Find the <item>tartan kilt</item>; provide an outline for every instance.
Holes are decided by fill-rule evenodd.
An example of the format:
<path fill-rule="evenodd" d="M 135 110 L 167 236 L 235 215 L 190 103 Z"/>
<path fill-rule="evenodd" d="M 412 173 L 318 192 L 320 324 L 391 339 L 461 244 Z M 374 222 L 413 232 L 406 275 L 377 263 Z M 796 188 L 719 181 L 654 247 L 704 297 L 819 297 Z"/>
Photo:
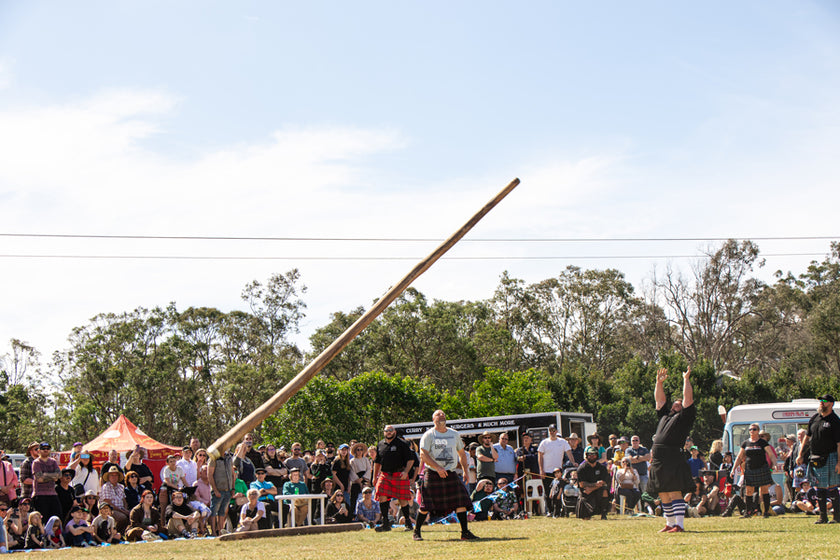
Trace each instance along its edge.
<path fill-rule="evenodd" d="M 447 471 L 447 478 L 441 478 L 435 470 L 427 469 L 424 475 L 423 482 L 419 489 L 422 498 L 423 510 L 434 515 L 445 515 L 459 508 L 465 508 L 470 512 L 473 506 L 464 484 L 455 471 Z"/>
<path fill-rule="evenodd" d="M 382 498 L 386 498 L 411 501 L 410 484 L 410 478 L 401 479 L 402 472 L 391 473 L 381 472 L 375 484 L 375 496 L 378 501 L 383 501 Z"/>
<path fill-rule="evenodd" d="M 834 452 L 827 456 L 826 464 L 822 467 L 818 469 L 813 468 L 813 466 L 809 465 L 810 478 L 814 479 L 814 486 L 818 488 L 830 488 L 836 486 L 840 486 L 840 476 L 835 471 L 838 459 L 838 453 Z"/>
<path fill-rule="evenodd" d="M 745 469 L 744 487 L 758 487 L 773 484 L 772 474 L 768 465 L 762 465 L 762 467 L 755 469 Z"/>

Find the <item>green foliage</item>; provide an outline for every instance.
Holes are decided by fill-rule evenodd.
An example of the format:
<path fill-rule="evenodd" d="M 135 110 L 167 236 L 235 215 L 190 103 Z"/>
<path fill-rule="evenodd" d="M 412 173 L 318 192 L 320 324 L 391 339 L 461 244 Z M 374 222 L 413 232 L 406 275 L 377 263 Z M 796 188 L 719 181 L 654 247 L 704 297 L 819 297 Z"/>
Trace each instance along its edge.
<path fill-rule="evenodd" d="M 545 376 L 534 370 L 530 370 L 522 372 L 487 369 L 484 373 L 484 378 L 476 383 L 473 391 L 469 397 L 469 417 L 477 417 L 552 411 L 555 405 Z"/>
<path fill-rule="evenodd" d="M 431 417 L 441 398 L 440 392 L 430 384 L 401 374 L 389 375 L 383 372 L 368 372 L 343 382 L 332 378 L 316 377 L 294 396 L 276 413 L 264 422 L 264 437 L 279 444 L 290 444 L 296 440 L 311 446 L 318 438 L 344 442 L 353 439 L 371 442 L 379 440 L 383 425 Z"/>

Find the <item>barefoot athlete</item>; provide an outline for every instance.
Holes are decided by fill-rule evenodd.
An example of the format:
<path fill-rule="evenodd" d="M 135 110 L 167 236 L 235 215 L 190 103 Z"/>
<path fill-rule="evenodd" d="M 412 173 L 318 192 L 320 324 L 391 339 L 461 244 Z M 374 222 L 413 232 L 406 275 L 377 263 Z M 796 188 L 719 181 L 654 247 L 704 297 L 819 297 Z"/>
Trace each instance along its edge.
<path fill-rule="evenodd" d="M 671 405 L 668 401 L 663 384 L 668 375 L 666 367 L 659 369 L 657 373 L 654 394 L 657 413 L 659 420 L 653 443 L 648 491 L 658 493 L 667 525 L 660 532 L 682 532 L 686 506 L 683 495 L 693 490 L 694 486 L 689 466 L 680 451 L 693 426 L 696 416 L 689 367 L 683 374 L 683 392 L 682 399 L 676 399 Z"/>

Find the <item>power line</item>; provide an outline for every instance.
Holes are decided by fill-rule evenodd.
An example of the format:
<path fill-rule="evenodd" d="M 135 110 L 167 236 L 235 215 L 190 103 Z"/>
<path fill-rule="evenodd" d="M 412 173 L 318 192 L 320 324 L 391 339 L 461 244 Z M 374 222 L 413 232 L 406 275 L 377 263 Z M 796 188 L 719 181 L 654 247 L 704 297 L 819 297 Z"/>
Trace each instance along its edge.
<path fill-rule="evenodd" d="M 416 261 L 419 257 L 320 256 L 232 256 L 160 255 L 72 255 L 50 254 L 0 254 L 1 259 L 44 259 L 109 260 L 185 260 L 254 261 L 261 260 L 265 261 L 278 260 L 309 261 Z M 488 261 L 499 260 L 612 260 L 671 259 L 700 258 L 706 256 L 695 254 L 679 254 L 675 255 L 625 255 L 541 256 L 458 256 L 442 257 L 441 260 L 464 260 L 477 261 L 484 260 Z M 826 253 L 771 253 L 761 255 L 762 258 L 785 257 L 825 257 Z"/>
<path fill-rule="evenodd" d="M 43 233 L 0 233 L 0 237 L 17 238 L 89 239 L 159 240 L 212 241 L 269 241 L 292 242 L 318 242 L 322 241 L 339 242 L 439 242 L 444 240 L 437 238 L 400 238 L 378 237 L 318 237 L 296 236 L 196 236 L 158 235 L 55 234 Z M 780 236 L 728 237 L 669 237 L 657 238 L 653 237 L 605 238 L 464 238 L 463 242 L 514 242 L 521 243 L 540 242 L 561 242 L 565 243 L 582 242 L 588 243 L 607 242 L 690 242 L 740 240 L 773 241 L 826 240 L 840 240 L 840 235 L 834 236 Z"/>

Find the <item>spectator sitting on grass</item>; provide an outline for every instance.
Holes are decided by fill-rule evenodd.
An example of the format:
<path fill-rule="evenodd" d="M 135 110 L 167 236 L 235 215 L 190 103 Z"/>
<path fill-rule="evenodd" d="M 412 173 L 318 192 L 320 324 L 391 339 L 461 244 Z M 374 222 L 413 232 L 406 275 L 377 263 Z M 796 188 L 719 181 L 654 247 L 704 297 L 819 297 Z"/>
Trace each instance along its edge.
<path fill-rule="evenodd" d="M 269 528 L 266 517 L 265 503 L 259 502 L 259 491 L 255 489 L 249 489 L 247 492 L 247 502 L 241 507 L 240 514 L 240 525 L 236 530 L 237 532 L 250 531 Z"/>
<path fill-rule="evenodd" d="M 503 520 L 515 518 L 518 511 L 518 501 L 516 495 L 512 490 L 508 488 L 508 479 L 503 477 L 497 481 L 497 492 L 498 497 L 493 504 L 493 512 L 492 519 L 497 520 Z"/>
<path fill-rule="evenodd" d="M 99 515 L 93 519 L 92 526 L 94 530 L 93 535 L 96 542 L 100 544 L 118 544 L 121 540 L 121 534 L 117 531 L 115 521 L 111 514 L 111 505 L 104 501 L 99 503 Z"/>
<path fill-rule="evenodd" d="M 362 498 L 356 503 L 356 520 L 365 524 L 372 528 L 378 523 L 381 517 L 380 507 L 377 501 L 372 500 L 372 490 L 369 486 L 362 490 Z"/>

